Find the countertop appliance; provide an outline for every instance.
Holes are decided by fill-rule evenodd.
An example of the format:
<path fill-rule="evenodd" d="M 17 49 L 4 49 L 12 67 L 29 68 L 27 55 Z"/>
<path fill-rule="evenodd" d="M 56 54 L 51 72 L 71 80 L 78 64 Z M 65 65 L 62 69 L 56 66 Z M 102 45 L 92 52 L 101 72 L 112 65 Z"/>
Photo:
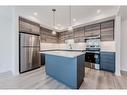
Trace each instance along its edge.
<path fill-rule="evenodd" d="M 85 66 L 91 68 L 96 69 L 100 69 L 100 39 L 98 38 L 94 38 L 92 39 L 87 39 L 86 42 L 86 48 L 85 61 Z"/>
<path fill-rule="evenodd" d="M 19 47 L 20 45 L 19 50 L 19 72 L 21 73 L 37 68 L 41 66 L 40 59 L 40 53 L 39 55 L 40 48 L 39 35 L 24 33 L 19 33 Z"/>

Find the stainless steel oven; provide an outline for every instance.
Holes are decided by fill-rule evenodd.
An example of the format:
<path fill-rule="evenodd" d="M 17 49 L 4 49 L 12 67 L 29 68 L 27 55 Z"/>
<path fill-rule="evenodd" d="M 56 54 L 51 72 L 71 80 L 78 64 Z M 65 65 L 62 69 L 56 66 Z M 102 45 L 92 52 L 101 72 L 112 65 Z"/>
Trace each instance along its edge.
<path fill-rule="evenodd" d="M 89 68 L 96 69 L 100 69 L 100 53 L 94 52 L 93 51 L 89 52 L 91 51 L 87 52 L 86 50 L 85 59 L 85 66 Z"/>
<path fill-rule="evenodd" d="M 91 68 L 96 69 L 100 69 L 100 39 L 98 38 L 93 38 L 91 39 L 87 39 L 86 42 L 86 48 L 85 61 L 85 66 Z"/>

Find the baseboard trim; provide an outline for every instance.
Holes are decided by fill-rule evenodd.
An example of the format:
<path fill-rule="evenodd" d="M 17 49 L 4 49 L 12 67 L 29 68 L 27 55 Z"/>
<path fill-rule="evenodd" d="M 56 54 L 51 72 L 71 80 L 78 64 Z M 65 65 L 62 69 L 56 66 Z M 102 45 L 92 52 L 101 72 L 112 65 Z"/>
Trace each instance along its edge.
<path fill-rule="evenodd" d="M 121 70 L 120 73 L 121 71 L 121 75 L 127 76 L 127 71 L 125 71 Z"/>

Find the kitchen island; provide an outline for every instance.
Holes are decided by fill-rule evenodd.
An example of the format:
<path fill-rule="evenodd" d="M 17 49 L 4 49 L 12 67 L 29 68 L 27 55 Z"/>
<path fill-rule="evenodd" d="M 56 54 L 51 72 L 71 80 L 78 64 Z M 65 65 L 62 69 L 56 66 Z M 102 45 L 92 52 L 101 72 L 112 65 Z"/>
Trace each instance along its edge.
<path fill-rule="evenodd" d="M 85 58 L 85 54 L 84 52 L 68 51 L 47 51 L 43 52 L 39 52 L 45 54 L 45 68 L 46 74 L 63 83 L 71 88 L 76 89 L 80 88 L 81 83 L 82 84 L 85 74 L 84 66 Z"/>

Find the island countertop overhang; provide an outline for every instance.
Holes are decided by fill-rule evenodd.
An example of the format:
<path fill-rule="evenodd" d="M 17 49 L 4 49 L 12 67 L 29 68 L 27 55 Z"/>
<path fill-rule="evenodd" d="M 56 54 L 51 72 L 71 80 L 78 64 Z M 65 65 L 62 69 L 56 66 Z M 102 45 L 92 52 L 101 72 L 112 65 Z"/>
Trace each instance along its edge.
<path fill-rule="evenodd" d="M 52 55 L 57 56 L 65 57 L 72 58 L 85 54 L 85 52 L 73 51 L 46 51 L 42 52 L 42 50 L 40 53 Z"/>

